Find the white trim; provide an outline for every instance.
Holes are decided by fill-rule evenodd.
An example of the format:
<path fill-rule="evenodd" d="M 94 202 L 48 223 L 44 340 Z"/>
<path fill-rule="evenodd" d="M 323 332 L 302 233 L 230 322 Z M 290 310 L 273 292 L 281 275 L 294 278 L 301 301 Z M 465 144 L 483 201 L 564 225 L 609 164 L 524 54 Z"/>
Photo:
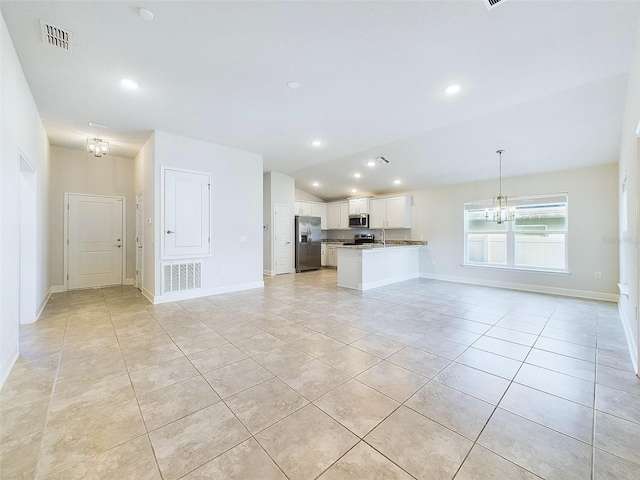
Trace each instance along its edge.
<path fill-rule="evenodd" d="M 146 290 L 142 293 L 154 304 L 158 304 L 195 298 L 247 290 L 253 289 L 264 288 L 264 281 L 260 281 L 256 282 L 204 289 L 198 289 L 171 293 L 163 295 L 153 296 Z"/>
<path fill-rule="evenodd" d="M 274 276 L 276 275 L 274 271 L 273 270 L 263 269 L 263 275 L 270 276 Z"/>
<path fill-rule="evenodd" d="M 46 294 L 38 309 L 37 308 L 36 317 L 36 321 L 39 319 L 50 297 L 52 292 L 51 287 Z"/>
<path fill-rule="evenodd" d="M 126 278 L 124 284 L 125 285 L 135 285 L 135 279 L 131 278 Z"/>
<path fill-rule="evenodd" d="M 0 388 L 2 388 L 19 356 L 18 343 L 14 344 L 13 352 L 9 356 L 9 360 L 5 364 L 0 367 Z"/>
<path fill-rule="evenodd" d="M 54 286 L 51 286 L 49 290 L 50 292 L 50 294 L 57 293 L 61 293 L 66 291 L 66 289 L 64 285 L 58 285 Z"/>
<path fill-rule="evenodd" d="M 618 307 L 619 313 L 624 330 L 627 342 L 627 346 L 630 354 L 631 359 L 635 374 L 639 375 L 640 373 L 638 369 L 638 358 L 637 356 L 638 348 L 635 343 L 633 332 L 631 331 L 631 327 L 630 323 L 626 319 L 624 310 L 619 302 Z"/>
<path fill-rule="evenodd" d="M 461 266 L 467 268 L 467 267 L 494 270 L 505 270 L 539 274 L 543 274 L 564 276 L 568 276 L 571 272 L 568 270 L 552 270 L 534 269 L 522 267 L 487 264 L 465 263 L 467 264 L 461 264 Z"/>
<path fill-rule="evenodd" d="M 619 297 L 618 294 L 570 289 L 508 282 L 485 280 L 435 274 L 424 272 L 420 274 L 420 278 L 431 279 L 459 283 L 500 288 L 523 291 L 573 297 L 606 301 L 617 302 Z"/>

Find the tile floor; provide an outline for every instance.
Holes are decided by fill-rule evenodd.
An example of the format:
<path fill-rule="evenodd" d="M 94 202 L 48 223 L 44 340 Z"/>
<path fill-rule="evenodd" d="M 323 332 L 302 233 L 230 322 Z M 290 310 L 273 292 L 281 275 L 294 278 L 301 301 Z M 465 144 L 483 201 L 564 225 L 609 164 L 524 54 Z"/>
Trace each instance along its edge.
<path fill-rule="evenodd" d="M 614 479 L 640 479 L 640 381 L 633 374 L 616 306 L 612 304 L 425 280 L 409 281 L 363 293 L 337 288 L 335 270 L 266 278 L 264 289 L 152 306 L 132 287 L 108 288 L 53 295 L 38 323 L 21 327 L 21 356 L 0 393 L 0 477 L 4 479 L 317 479 Z"/>

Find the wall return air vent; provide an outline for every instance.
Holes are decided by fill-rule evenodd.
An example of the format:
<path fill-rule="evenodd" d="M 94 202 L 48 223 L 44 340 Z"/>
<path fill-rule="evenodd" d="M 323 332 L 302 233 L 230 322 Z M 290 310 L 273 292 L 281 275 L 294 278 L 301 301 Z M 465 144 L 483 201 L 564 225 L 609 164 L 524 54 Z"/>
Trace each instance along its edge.
<path fill-rule="evenodd" d="M 177 263 L 163 264 L 163 283 L 162 294 L 196 289 L 201 288 L 201 280 L 202 262 L 189 262 L 187 263 Z"/>
<path fill-rule="evenodd" d="M 42 39 L 44 43 L 52 47 L 66 51 L 71 52 L 73 51 L 73 47 L 72 40 L 73 36 L 72 32 L 40 20 L 41 27 Z"/>
<path fill-rule="evenodd" d="M 503 3 L 507 1 L 508 0 L 483 0 L 488 10 L 490 10 Z"/>

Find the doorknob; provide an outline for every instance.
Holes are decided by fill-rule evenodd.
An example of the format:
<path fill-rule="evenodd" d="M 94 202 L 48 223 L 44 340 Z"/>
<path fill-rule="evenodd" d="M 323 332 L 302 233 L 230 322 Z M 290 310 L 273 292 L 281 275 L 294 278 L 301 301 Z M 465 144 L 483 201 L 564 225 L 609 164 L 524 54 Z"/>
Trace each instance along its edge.
<path fill-rule="evenodd" d="M 119 245 L 114 245 L 118 248 L 121 248 L 123 246 Z"/>
<path fill-rule="evenodd" d="M 167 234 L 171 234 L 176 233 L 174 231 L 168 230 L 166 232 Z"/>

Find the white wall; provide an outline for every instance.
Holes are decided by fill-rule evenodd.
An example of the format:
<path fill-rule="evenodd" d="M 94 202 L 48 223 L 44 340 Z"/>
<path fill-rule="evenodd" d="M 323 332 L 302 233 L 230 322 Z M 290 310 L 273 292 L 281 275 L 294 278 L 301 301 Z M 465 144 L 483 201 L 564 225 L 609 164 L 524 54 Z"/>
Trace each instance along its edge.
<path fill-rule="evenodd" d="M 314 195 L 304 191 L 297 188 L 295 188 L 295 200 L 298 201 L 308 201 L 326 203 L 323 199 Z"/>
<path fill-rule="evenodd" d="M 135 229 L 136 217 L 135 206 L 136 196 L 134 186 L 134 159 L 109 155 L 98 158 L 87 152 L 52 146 L 50 152 L 49 225 L 49 269 L 51 286 L 60 287 L 65 283 L 63 278 L 64 232 L 63 228 L 64 210 L 64 192 L 82 194 L 126 197 L 126 278 L 129 282 L 135 278 Z"/>
<path fill-rule="evenodd" d="M 0 386 L 2 385 L 18 355 L 19 317 L 19 248 L 18 199 L 20 179 L 18 164 L 18 151 L 21 151 L 36 171 L 35 194 L 36 217 L 35 222 L 36 252 L 22 252 L 23 255 L 35 256 L 35 271 L 31 272 L 35 295 L 35 311 L 39 312 L 47 298 L 49 283 L 47 277 L 47 213 L 46 208 L 48 176 L 48 141 L 34 101 L 25 78 L 3 18 L 0 13 L 0 123 L 0 226 L 0 330 Z"/>
<path fill-rule="evenodd" d="M 614 300 L 617 292 L 618 272 L 618 245 L 615 240 L 618 231 L 617 204 L 617 164 L 522 177 L 503 179 L 503 192 L 510 196 L 514 196 L 568 192 L 569 200 L 568 267 L 571 272 L 567 275 L 558 275 L 462 266 L 464 246 L 464 234 L 463 205 L 465 201 L 487 199 L 497 194 L 498 181 L 472 183 L 410 192 L 414 197 L 412 238 L 418 238 L 422 235 L 428 242 L 431 259 L 423 269 L 423 274 L 431 277 L 491 285 L 501 285 L 564 294 Z M 600 280 L 593 278 L 596 271 L 603 273 Z"/>
<path fill-rule="evenodd" d="M 198 296 L 259 287 L 263 285 L 262 275 L 263 173 L 262 155 L 162 132 L 156 131 L 153 136 L 154 149 L 153 156 L 155 184 L 153 217 L 150 209 L 144 216 L 152 218 L 155 242 L 155 284 L 153 288 L 154 302 L 161 302 L 189 296 Z M 211 177 L 211 256 L 202 258 L 202 291 L 196 292 L 161 295 L 160 218 L 160 203 L 161 167 L 173 167 L 209 173 Z M 240 236 L 247 237 L 247 242 L 240 242 Z"/>
<path fill-rule="evenodd" d="M 636 373 L 639 373 L 638 367 L 640 362 L 640 329 L 637 312 L 639 293 L 638 271 L 639 267 L 637 251 L 639 229 L 638 220 L 638 204 L 640 185 L 638 167 L 640 160 L 640 139 L 634 134 L 640 123 L 640 28 L 636 38 L 636 45 L 629 75 L 627 94 L 625 102 L 626 109 L 624 115 L 619 162 L 619 168 L 618 189 L 620 197 L 620 283 L 625 285 L 628 291 L 628 296 L 621 295 L 619 307 Z M 626 230 L 624 230 L 625 223 L 622 217 L 625 213 L 623 206 L 622 183 L 627 177 L 627 193 Z"/>
<path fill-rule="evenodd" d="M 272 172 L 266 172 L 263 177 L 263 221 L 265 225 L 268 225 L 267 230 L 263 231 L 263 272 L 268 275 L 272 275 L 275 269 L 273 254 L 273 239 L 274 235 L 273 224 L 273 213 L 275 204 L 290 205 L 292 227 L 291 238 L 294 236 L 293 229 L 294 203 L 297 198 L 294 193 L 299 191 L 295 189 L 295 180 L 291 177 L 282 173 Z M 294 242 L 291 242 L 291 258 L 292 272 L 294 265 Z"/>

